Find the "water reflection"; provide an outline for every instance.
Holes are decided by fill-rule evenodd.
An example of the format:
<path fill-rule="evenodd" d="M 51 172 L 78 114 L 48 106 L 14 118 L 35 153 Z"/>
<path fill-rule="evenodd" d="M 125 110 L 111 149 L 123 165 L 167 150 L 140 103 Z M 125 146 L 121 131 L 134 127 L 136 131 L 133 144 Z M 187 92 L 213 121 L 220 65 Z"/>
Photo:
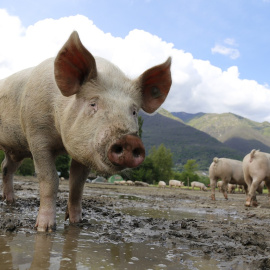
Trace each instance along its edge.
<path fill-rule="evenodd" d="M 194 256 L 188 247 L 176 247 L 172 249 L 156 246 L 148 242 L 140 243 L 122 243 L 118 244 L 108 243 L 101 243 L 96 239 L 91 236 L 91 232 L 75 226 L 66 226 L 56 232 L 51 234 L 39 233 L 23 233 L 4 235 L 0 235 L 0 258 L 1 264 L 0 269 L 77 269 L 126 269 L 130 270 L 135 269 L 212 269 L 218 269 L 217 261 Z"/>

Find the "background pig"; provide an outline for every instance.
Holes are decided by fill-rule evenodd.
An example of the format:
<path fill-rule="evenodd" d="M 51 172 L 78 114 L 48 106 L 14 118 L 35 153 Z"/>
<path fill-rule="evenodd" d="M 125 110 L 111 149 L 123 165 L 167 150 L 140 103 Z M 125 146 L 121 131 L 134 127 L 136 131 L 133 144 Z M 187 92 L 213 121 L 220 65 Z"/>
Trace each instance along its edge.
<path fill-rule="evenodd" d="M 207 191 L 207 190 L 206 186 L 202 183 L 201 182 L 193 181 L 192 183 L 191 181 L 191 186 L 194 191 L 194 187 L 197 187 L 201 189 L 199 190 Z"/>
<path fill-rule="evenodd" d="M 158 186 L 158 187 L 165 188 L 166 187 L 166 183 L 163 181 L 159 181 Z"/>
<path fill-rule="evenodd" d="M 264 181 L 265 184 L 268 190 L 269 195 L 270 193 L 270 154 L 262 152 L 258 150 L 253 150 L 243 158 L 243 166 L 244 176 L 246 183 L 247 183 L 249 192 L 248 193 L 245 205 L 250 207 L 252 203 L 253 206 L 257 206 L 256 191 L 262 183 Z"/>
<path fill-rule="evenodd" d="M 244 185 L 246 193 L 247 193 L 247 185 L 244 179 L 243 169 L 242 166 L 242 162 L 237 160 L 230 159 L 224 158 L 219 158 L 215 157 L 209 168 L 209 174 L 211 189 L 211 196 L 212 200 L 215 200 L 215 189 L 218 178 L 222 180 L 222 184 L 221 189 L 226 200 L 227 199 L 228 199 L 227 193 L 227 189 L 228 183 L 235 184 Z"/>
<path fill-rule="evenodd" d="M 179 187 L 184 186 L 184 183 L 178 180 L 169 180 L 169 187 L 174 187 L 172 186 L 176 187 Z"/>
<path fill-rule="evenodd" d="M 72 158 L 69 183 L 70 190 L 66 216 L 72 222 L 81 222 L 82 214 L 81 203 L 84 184 L 91 168 L 99 172 L 112 174 L 125 168 L 132 168 L 137 166 L 144 160 L 145 152 L 142 142 L 138 136 L 138 129 L 137 114 L 140 108 L 149 113 L 153 113 L 165 100 L 171 85 L 170 58 L 164 63 L 149 69 L 136 79 L 132 80 L 128 78 L 114 65 L 102 58 L 95 57 L 82 45 L 77 32 L 73 32 L 56 57 L 47 60 L 35 67 L 24 70 L 0 81 L 0 146 L 5 152 L 5 158 L 2 164 L 3 180 L 3 197 L 8 202 L 14 202 L 13 175 L 25 157 L 33 158 L 40 185 L 40 206 L 36 226 L 39 231 L 51 230 L 55 228 L 56 200 L 59 178 L 54 164 L 56 156 L 62 153 L 68 153 Z"/>

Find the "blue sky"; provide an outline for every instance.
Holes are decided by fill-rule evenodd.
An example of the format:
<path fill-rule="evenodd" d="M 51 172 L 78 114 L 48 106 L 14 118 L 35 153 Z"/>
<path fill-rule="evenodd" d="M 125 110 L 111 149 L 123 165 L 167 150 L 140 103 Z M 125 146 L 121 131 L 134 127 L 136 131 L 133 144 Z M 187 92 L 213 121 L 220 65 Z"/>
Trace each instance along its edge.
<path fill-rule="evenodd" d="M 16 33 L 23 42 L 27 52 L 27 41 L 33 44 L 41 39 L 40 31 L 50 32 L 55 38 L 50 39 L 53 48 L 65 40 L 64 34 L 57 33 L 61 27 L 68 32 L 68 24 L 80 25 L 84 24 L 85 28 L 78 31 L 83 40 L 91 47 L 91 39 L 95 39 L 95 35 L 87 37 L 87 24 L 89 29 L 94 27 L 101 31 L 94 31 L 98 36 L 103 35 L 104 42 L 99 47 L 93 50 L 117 64 L 125 71 L 134 75 L 139 75 L 139 68 L 147 68 L 166 59 L 166 53 L 173 56 L 173 75 L 174 83 L 171 96 L 165 104 L 165 108 L 171 111 L 183 111 L 194 113 L 201 111 L 215 113 L 232 112 L 257 121 L 270 121 L 270 109 L 268 105 L 270 101 L 270 67 L 269 63 L 270 47 L 270 0 L 185 0 L 72 0 L 38 1 L 0 0 L 0 10 L 5 11 L 7 15 L 0 17 L 0 33 L 6 45 L 2 49 L 2 58 L 0 52 L 0 72 L 5 75 L 36 63 L 29 59 L 29 65 L 26 57 L 22 58 L 19 53 L 15 59 L 14 53 L 8 52 L 10 35 L 14 32 L 11 40 L 16 40 Z M 119 44 L 120 40 L 124 51 L 128 50 L 135 55 L 129 59 L 126 57 L 120 58 L 121 51 L 109 44 Z M 53 56 L 54 51 L 48 43 L 35 58 L 39 60 L 39 56 L 48 56 L 42 51 L 47 50 Z M 14 43 L 11 49 L 18 50 L 19 43 Z M 132 70 L 131 60 L 133 61 L 134 74 Z M 142 60 L 137 64 L 137 58 Z M 108 35 L 110 41 L 106 42 Z M 135 28 L 142 31 L 136 32 Z M 16 59 L 20 64 L 16 65 Z M 153 57 L 149 56 L 151 52 Z"/>

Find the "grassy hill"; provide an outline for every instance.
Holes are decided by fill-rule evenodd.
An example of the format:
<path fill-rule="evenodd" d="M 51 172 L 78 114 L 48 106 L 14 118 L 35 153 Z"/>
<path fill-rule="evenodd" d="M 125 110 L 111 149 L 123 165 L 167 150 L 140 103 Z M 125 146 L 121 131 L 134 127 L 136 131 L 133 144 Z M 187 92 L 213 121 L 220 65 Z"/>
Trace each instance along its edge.
<path fill-rule="evenodd" d="M 259 123 L 237 115 L 231 113 L 217 114 L 201 114 L 189 114 L 189 117 L 186 123 L 191 126 L 197 129 L 206 133 L 222 142 L 226 145 L 240 152 L 244 155 L 248 153 L 253 149 L 260 149 L 261 151 L 270 152 L 270 123 L 267 122 Z M 177 113 L 171 113 L 175 116 L 181 117 L 181 114 Z"/>
<path fill-rule="evenodd" d="M 174 163 L 177 165 L 184 165 L 188 159 L 195 159 L 199 165 L 199 169 L 207 170 L 214 157 L 225 157 L 242 160 L 243 158 L 242 153 L 230 148 L 204 132 L 187 125 L 180 121 L 164 115 L 164 111 L 151 116 L 140 112 L 140 115 L 144 119 L 142 138 L 147 152 L 154 146 L 158 146 L 163 143 L 165 147 L 170 149 L 173 154 Z"/>

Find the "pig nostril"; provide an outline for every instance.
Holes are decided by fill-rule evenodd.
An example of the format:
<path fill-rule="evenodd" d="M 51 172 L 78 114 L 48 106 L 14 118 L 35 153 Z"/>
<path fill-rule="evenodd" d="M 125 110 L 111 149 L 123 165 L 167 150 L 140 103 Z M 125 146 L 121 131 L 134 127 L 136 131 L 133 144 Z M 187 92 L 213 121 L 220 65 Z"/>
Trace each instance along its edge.
<path fill-rule="evenodd" d="M 117 154 L 121 154 L 123 151 L 123 147 L 121 145 L 117 144 L 116 144 L 112 146 L 112 152 L 116 153 Z"/>
<path fill-rule="evenodd" d="M 132 153 L 134 158 L 137 158 L 141 156 L 142 152 L 140 148 L 137 148 L 133 150 Z"/>

